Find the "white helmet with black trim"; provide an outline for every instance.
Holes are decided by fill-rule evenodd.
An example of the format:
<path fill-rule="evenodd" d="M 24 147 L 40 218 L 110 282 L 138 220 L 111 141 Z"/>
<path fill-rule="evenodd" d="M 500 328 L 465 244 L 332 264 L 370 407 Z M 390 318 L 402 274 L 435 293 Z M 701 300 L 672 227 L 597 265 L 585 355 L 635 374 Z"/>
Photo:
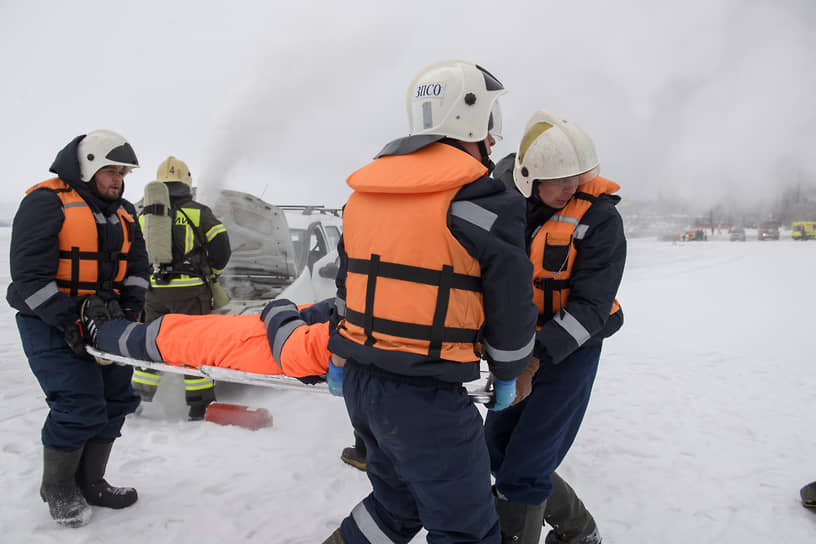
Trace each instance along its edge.
<path fill-rule="evenodd" d="M 599 174 L 599 161 L 593 141 L 577 124 L 563 120 L 546 110 L 537 110 L 528 122 L 515 161 L 513 176 L 516 187 L 528 199 L 532 193 L 534 182 L 567 178 L 592 172 L 587 181 Z"/>
<path fill-rule="evenodd" d="M 435 63 L 423 69 L 412 81 L 407 93 L 407 107 L 410 135 L 436 135 L 468 142 L 482 142 L 489 133 L 497 139 L 501 139 L 501 114 L 497 97 L 507 93 L 502 84 L 484 68 L 469 62 L 458 60 L 450 60 Z"/>
<path fill-rule="evenodd" d="M 100 169 L 110 165 L 119 165 L 136 169 L 139 165 L 135 152 L 128 142 L 119 133 L 102 129 L 89 132 L 78 144 L 78 158 L 82 182 L 89 182 Z"/>

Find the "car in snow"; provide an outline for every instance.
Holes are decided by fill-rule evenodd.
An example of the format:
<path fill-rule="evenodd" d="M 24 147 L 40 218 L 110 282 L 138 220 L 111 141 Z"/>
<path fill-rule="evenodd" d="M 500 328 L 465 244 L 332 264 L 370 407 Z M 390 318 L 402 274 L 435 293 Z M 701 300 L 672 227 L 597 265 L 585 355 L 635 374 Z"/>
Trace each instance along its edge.
<path fill-rule="evenodd" d="M 211 209 L 227 228 L 233 255 L 218 281 L 232 297 L 231 302 L 217 311 L 221 313 L 243 314 L 260 312 L 268 301 L 275 298 L 287 298 L 298 304 L 312 303 L 335 295 L 336 289 L 334 281 L 338 267 L 337 245 L 342 228 L 342 221 L 339 210 L 315 206 L 275 206 L 247 193 L 223 189 Z"/>
<path fill-rule="evenodd" d="M 759 224 L 758 229 L 758 240 L 762 241 L 767 240 L 780 240 L 780 226 L 779 222 L 773 221 L 767 221 Z"/>
<path fill-rule="evenodd" d="M 735 227 L 730 230 L 729 239 L 731 241 L 746 241 L 746 235 L 744 227 Z"/>

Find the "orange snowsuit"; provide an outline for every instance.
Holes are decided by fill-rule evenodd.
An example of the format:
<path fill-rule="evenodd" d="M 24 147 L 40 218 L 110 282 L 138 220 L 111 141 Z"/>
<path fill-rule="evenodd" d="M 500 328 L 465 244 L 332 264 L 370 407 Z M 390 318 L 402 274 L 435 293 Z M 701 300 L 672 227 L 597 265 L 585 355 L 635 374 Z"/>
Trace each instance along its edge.
<path fill-rule="evenodd" d="M 274 359 L 270 349 L 264 324 L 257 315 L 215 315 L 191 316 L 176 314 L 168 314 L 163 316 L 157 341 L 163 359 L 167 364 L 196 366 L 207 365 L 228 368 L 257 374 L 283 374 L 295 377 L 319 375 L 327 372 L 330 354 L 327 348 L 328 340 L 328 322 L 301 326 L 294 330 L 285 343 L 280 362 Z"/>

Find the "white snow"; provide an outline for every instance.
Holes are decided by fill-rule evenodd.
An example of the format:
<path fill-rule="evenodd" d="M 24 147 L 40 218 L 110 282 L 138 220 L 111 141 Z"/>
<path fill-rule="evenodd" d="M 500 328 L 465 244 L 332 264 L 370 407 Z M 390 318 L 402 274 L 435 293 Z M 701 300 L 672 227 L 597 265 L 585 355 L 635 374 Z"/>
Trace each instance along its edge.
<path fill-rule="evenodd" d="M 619 298 L 626 314 L 625 327 L 605 345 L 591 404 L 577 440 L 559 472 L 572 483 L 595 516 L 606 544 L 687 543 L 803 543 L 815 541 L 816 515 L 800 506 L 798 488 L 816 478 L 812 406 L 816 376 L 816 334 L 814 330 L 816 245 L 784 239 L 778 242 L 695 242 L 680 244 L 631 239 L 628 264 Z M 0 343 L 0 405 L 0 541 L 11 543 L 191 542 L 320 543 L 370 488 L 364 474 L 339 462 L 340 451 L 353 437 L 342 400 L 321 394 L 219 384 L 218 398 L 267 408 L 273 414 L 274 426 L 257 431 L 184 420 L 183 392 L 176 376 L 170 376 L 143 417 L 129 417 L 112 454 L 107 477 L 114 484 L 136 486 L 141 497 L 133 507 L 120 511 L 95 508 L 91 524 L 79 529 L 58 528 L 38 496 L 41 467 L 40 428 L 48 409 L 22 352 L 11 308 L 2 305 Z M 0 229 L 0 278 L 8 283 L 8 228 Z"/>

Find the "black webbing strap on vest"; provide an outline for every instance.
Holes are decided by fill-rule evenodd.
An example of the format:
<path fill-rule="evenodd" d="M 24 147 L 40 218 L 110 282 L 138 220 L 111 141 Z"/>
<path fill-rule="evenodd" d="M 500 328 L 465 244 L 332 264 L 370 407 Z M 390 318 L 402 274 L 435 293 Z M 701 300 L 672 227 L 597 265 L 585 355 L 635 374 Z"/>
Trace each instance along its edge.
<path fill-rule="evenodd" d="M 96 252 L 80 251 L 78 247 L 74 246 L 70 251 L 59 250 L 59 258 L 70 260 L 71 266 L 71 276 L 72 280 L 56 280 L 57 286 L 70 290 L 70 296 L 77 296 L 79 290 L 89 290 L 98 292 L 105 291 L 120 290 L 124 287 L 124 283 L 109 280 L 93 282 L 84 282 L 78 281 L 80 270 L 80 260 L 96 261 L 97 265 L 97 275 L 101 269 L 101 263 L 106 261 L 116 263 L 115 271 L 118 275 L 118 261 L 127 261 L 128 253 L 119 251 L 107 252 Z"/>
<path fill-rule="evenodd" d="M 553 307 L 553 296 L 554 292 L 569 288 L 569 279 L 539 278 L 534 278 L 533 282 L 534 287 L 543 291 L 544 299 L 543 306 L 544 310 L 538 315 L 538 325 L 542 325 L 551 319 L 555 314 L 552 309 Z"/>
<path fill-rule="evenodd" d="M 437 358 L 441 357 L 441 350 L 443 342 L 458 343 L 476 343 L 479 330 L 462 328 L 446 327 L 445 322 L 449 306 L 451 289 L 456 289 L 481 292 L 481 278 L 453 272 L 453 267 L 445 264 L 441 271 L 425 268 L 381 261 L 380 256 L 372 253 L 370 260 L 349 258 L 347 265 L 348 272 L 367 276 L 365 308 L 363 313 L 346 308 L 346 319 L 352 324 L 362 327 L 366 336 L 366 346 L 372 346 L 375 342 L 373 332 L 404 338 L 429 341 L 429 357 Z M 436 302 L 432 324 L 428 326 L 374 317 L 374 299 L 378 277 L 394 279 L 438 287 Z"/>
<path fill-rule="evenodd" d="M 576 192 L 573 197 L 573 198 L 585 200 L 591 203 L 594 203 L 597 199 L 597 197 L 591 194 L 583 192 Z"/>
<path fill-rule="evenodd" d="M 441 350 L 444 333 L 444 325 L 450 298 L 450 294 L 453 272 L 453 267 L 449 265 L 444 265 L 439 277 L 439 285 L 437 294 L 436 305 L 432 325 L 430 346 L 429 347 L 429 357 L 438 359 L 441 355 Z"/>
<path fill-rule="evenodd" d="M 372 346 L 375 342 L 373 335 L 373 322 L 374 318 L 373 313 L 376 284 L 377 278 L 379 271 L 380 259 L 379 255 L 372 254 L 371 258 L 368 263 L 365 305 L 363 324 L 364 331 L 366 335 L 365 346 Z"/>

